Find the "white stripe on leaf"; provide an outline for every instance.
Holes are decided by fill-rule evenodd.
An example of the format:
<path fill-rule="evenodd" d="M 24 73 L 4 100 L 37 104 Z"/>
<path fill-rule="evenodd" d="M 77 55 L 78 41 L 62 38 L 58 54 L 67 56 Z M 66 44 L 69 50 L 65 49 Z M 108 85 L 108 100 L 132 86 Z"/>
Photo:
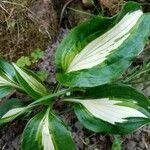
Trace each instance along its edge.
<path fill-rule="evenodd" d="M 14 81 L 12 81 L 6 77 L 2 76 L 0 76 L 0 86 L 11 86 L 18 87 L 17 83 L 14 83 Z"/>
<path fill-rule="evenodd" d="M 76 71 L 84 69 L 88 69 L 100 64 L 105 61 L 107 57 L 111 52 L 119 47 L 130 35 L 130 31 L 136 24 L 142 15 L 143 14 L 141 10 L 137 10 L 137 11 L 130 13 L 126 14 L 121 21 L 117 24 L 111 29 L 104 34 L 93 41 L 86 46 L 80 53 L 75 56 L 68 68 L 67 71 L 68 72 Z"/>
<path fill-rule="evenodd" d="M 121 101 L 111 100 L 108 99 L 108 98 L 105 98 L 101 99 L 86 99 L 88 100 L 72 99 L 66 101 L 71 101 L 80 103 L 95 117 L 110 123 L 113 124 L 117 123 L 115 122 L 121 123 L 128 120 L 125 118 L 134 117 L 138 117 L 147 118 L 147 116 L 138 110 L 137 109 L 125 106 L 117 105 L 122 103 Z"/>
<path fill-rule="evenodd" d="M 8 117 L 10 117 L 16 115 L 21 112 L 26 108 L 22 107 L 20 108 L 15 108 L 10 110 L 5 114 L 2 116 L 2 119 L 4 119 Z"/>
<path fill-rule="evenodd" d="M 42 130 L 42 144 L 44 148 L 44 150 L 55 150 L 52 139 L 51 134 L 49 129 L 49 125 L 48 116 L 46 116 L 46 118 L 44 120 Z"/>
<path fill-rule="evenodd" d="M 33 90 L 40 94 L 44 96 L 45 95 L 47 94 L 47 90 L 46 89 L 43 85 L 32 76 L 28 74 L 25 72 L 15 64 L 13 64 L 13 65 L 19 74 L 29 85 Z"/>
<path fill-rule="evenodd" d="M 11 82 L 10 82 L 4 78 L 5 77 L 0 76 L 0 86 L 11 85 Z"/>

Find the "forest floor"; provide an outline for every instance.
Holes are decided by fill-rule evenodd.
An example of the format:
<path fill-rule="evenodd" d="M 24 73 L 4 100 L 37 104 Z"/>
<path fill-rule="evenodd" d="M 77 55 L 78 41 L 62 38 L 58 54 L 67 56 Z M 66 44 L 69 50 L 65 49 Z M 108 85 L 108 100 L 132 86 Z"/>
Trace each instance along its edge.
<path fill-rule="evenodd" d="M 0 50 L 0 57 L 15 61 L 22 56 L 30 56 L 32 51 L 37 48 L 43 49 L 44 53 L 44 58 L 39 62 L 32 67 L 33 69 L 38 70 L 46 70 L 49 74 L 48 79 L 45 81 L 50 88 L 54 88 L 56 84 L 55 76 L 55 72 L 54 57 L 56 49 L 58 45 L 64 36 L 70 29 L 78 24 L 83 21 L 89 18 L 88 13 L 93 14 L 98 14 L 106 16 L 111 16 L 116 14 L 120 9 L 124 2 L 123 0 L 99 0 L 96 5 L 86 3 L 80 0 L 62 0 L 61 2 L 58 0 L 54 1 L 48 0 L 20 0 L 4 1 L 0 2 L 0 41 L 1 45 Z M 62 104 L 54 107 L 57 114 L 62 117 L 64 121 L 70 127 L 78 150 L 110 150 L 112 145 L 113 140 L 113 136 L 106 134 L 96 134 L 85 129 L 79 122 L 74 114 L 69 110 L 68 106 Z M 0 130 L 0 150 L 20 150 L 20 144 L 21 134 L 27 122 L 31 117 L 32 115 L 18 121 L 14 121 L 6 126 Z M 122 137 L 122 146 L 124 150 L 150 150 L 150 125 L 148 125 L 131 134 Z M 146 59 L 150 59 L 150 44 L 147 44 L 145 49 L 149 52 L 143 53 L 139 57 L 137 61 L 141 63 Z M 149 0 L 140 0 L 137 2 L 143 3 L 145 13 L 146 12 L 150 12 L 150 4 Z M 144 91 L 147 96 L 150 96 L 150 88 Z M 143 85 L 138 85 L 138 90 L 145 85 L 141 84 Z M 81 12 L 73 11 L 72 8 L 78 10 L 83 11 Z M 17 94 L 12 95 L 16 96 Z M 66 110 L 68 110 L 66 114 Z"/>

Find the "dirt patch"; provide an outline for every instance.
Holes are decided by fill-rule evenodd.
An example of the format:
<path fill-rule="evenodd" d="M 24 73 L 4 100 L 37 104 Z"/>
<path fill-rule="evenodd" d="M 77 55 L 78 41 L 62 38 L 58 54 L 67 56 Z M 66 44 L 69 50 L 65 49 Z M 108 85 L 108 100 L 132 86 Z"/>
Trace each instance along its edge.
<path fill-rule="evenodd" d="M 102 14 L 105 15 L 112 16 L 116 14 L 118 11 L 119 13 L 119 9 L 120 10 L 122 5 L 124 1 L 122 0 L 99 0 L 99 4 L 100 4 L 102 10 Z"/>
<path fill-rule="evenodd" d="M 15 60 L 21 56 L 23 55 L 27 55 L 27 56 L 31 54 L 31 51 L 36 50 L 34 49 L 39 48 L 43 50 L 47 47 L 48 43 L 57 35 L 57 28 L 58 26 L 56 13 L 51 2 L 52 1 L 37 0 L 39 1 L 29 0 L 15 0 L 11 1 L 5 1 L 0 3 L 0 41 L 1 45 L 0 50 L 0 57 L 2 57 L 6 58 L 10 60 Z"/>
<path fill-rule="evenodd" d="M 123 146 L 125 150 L 149 150 L 150 148 L 150 125 L 148 125 L 144 127 L 135 132 L 134 133 L 127 136 L 123 139 Z"/>
<path fill-rule="evenodd" d="M 19 150 L 20 148 L 20 142 L 21 134 L 23 130 L 24 126 L 25 128 L 26 121 L 24 120 L 20 121 L 17 121 L 10 124 L 10 125 L 8 124 L 5 128 L 1 129 L 0 134 L 0 149 L 3 150 Z"/>

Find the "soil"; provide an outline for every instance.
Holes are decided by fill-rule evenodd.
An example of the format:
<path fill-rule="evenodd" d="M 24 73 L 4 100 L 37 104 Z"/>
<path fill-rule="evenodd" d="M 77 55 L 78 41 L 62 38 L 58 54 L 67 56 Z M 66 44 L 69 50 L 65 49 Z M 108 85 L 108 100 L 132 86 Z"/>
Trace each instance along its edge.
<path fill-rule="evenodd" d="M 94 7 L 90 5 L 86 5 L 80 1 L 74 1 L 62 0 L 60 5 L 60 1 L 51 1 L 50 7 L 46 6 L 50 4 L 48 4 L 46 0 L 40 0 L 36 1 L 31 1 L 30 10 L 39 16 L 38 23 L 30 13 L 28 13 L 28 18 L 33 26 L 37 25 L 37 28 L 32 31 L 29 31 L 29 35 L 26 35 L 27 39 L 25 41 L 24 37 L 22 40 L 27 42 L 31 40 L 30 45 L 34 46 L 27 53 L 26 50 L 29 49 L 26 45 L 22 45 L 23 49 L 21 53 L 22 54 L 18 53 L 20 47 L 14 43 L 16 42 L 4 46 L 9 50 L 12 44 L 17 48 L 16 54 L 18 59 L 21 55 L 30 55 L 30 53 L 38 44 L 42 46 L 42 49 L 46 49 L 45 54 L 43 60 L 34 66 L 34 69 L 39 70 L 44 70 L 48 71 L 49 75 L 46 81 L 47 86 L 51 89 L 55 88 L 56 83 L 55 74 L 54 55 L 57 47 L 60 42 L 64 36 L 69 30 L 80 22 L 87 19 L 89 17 L 81 14 L 77 16 L 77 12 L 65 8 L 69 7 L 81 10 L 88 13 L 98 13 L 97 8 L 101 7 L 101 13 L 106 15 L 111 16 L 115 14 L 120 10 L 120 6 L 117 0 L 112 1 L 107 1 L 103 0 L 99 1 L 98 6 Z M 55 111 L 59 116 L 63 118 L 64 122 L 69 126 L 76 144 L 77 150 L 110 150 L 112 145 L 113 139 L 112 135 L 106 134 L 96 134 L 85 129 L 79 122 L 74 114 L 71 110 L 70 107 L 63 104 L 56 104 Z M 32 114 L 18 121 L 14 121 L 6 126 L 0 130 L 0 150 L 20 150 L 20 145 L 21 135 L 25 126 L 28 121 L 32 116 Z M 133 133 L 126 136 L 122 137 L 122 146 L 124 150 L 150 150 L 150 125 L 148 125 L 143 127 L 139 130 Z M 46 35 L 46 41 L 42 32 L 46 33 L 44 32 L 48 30 L 51 36 L 52 34 L 52 39 L 50 40 L 48 35 Z M 4 28 L 1 30 L 6 32 L 0 34 L 0 43 L 6 42 L 8 40 L 6 36 L 6 41 L 1 41 L 3 35 L 7 33 Z M 40 26 L 42 31 L 35 35 L 33 31 L 39 29 Z M 150 96 L 150 88 L 144 91 L 146 95 Z M 10 60 L 16 60 L 16 58 L 12 56 L 6 56 Z M 2 56 L 6 55 L 5 52 L 0 49 L 0 55 L 2 52 Z M 142 62 L 145 57 L 145 54 L 141 54 Z M 138 89 L 143 89 L 143 85 L 139 85 Z M 146 6 L 144 11 L 150 11 Z M 12 35 L 12 39 L 16 39 L 16 37 Z M 11 55 L 15 51 L 9 51 Z M 37 41 L 41 39 L 42 40 L 39 44 Z M 38 39 L 32 41 L 33 37 Z M 149 2 L 141 0 L 145 3 Z M 146 59 L 150 59 L 146 55 Z M 60 11 L 63 9 L 64 7 L 64 11 Z M 44 10 L 50 10 L 47 12 Z M 28 36 L 31 34 L 33 36 Z M 51 28 L 55 28 L 54 30 Z M 13 32 L 16 33 L 16 31 Z"/>
<path fill-rule="evenodd" d="M 47 46 L 56 36 L 57 35 L 58 23 L 56 11 L 54 10 L 53 3 L 49 0 L 36 0 L 38 1 L 30 0 L 14 0 L 12 1 L 0 2 L 0 41 L 1 45 L 0 50 L 0 57 L 2 57 L 8 59 L 12 61 L 15 61 L 22 56 L 30 56 L 32 51 L 33 51 L 38 48 L 42 49 L 40 50 L 45 50 Z"/>

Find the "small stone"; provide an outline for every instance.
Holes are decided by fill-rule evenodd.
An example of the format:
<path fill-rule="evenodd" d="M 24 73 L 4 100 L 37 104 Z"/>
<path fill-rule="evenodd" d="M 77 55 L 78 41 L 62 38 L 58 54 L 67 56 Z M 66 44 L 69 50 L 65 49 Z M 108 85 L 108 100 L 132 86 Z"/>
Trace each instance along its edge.
<path fill-rule="evenodd" d="M 75 124 L 75 126 L 78 130 L 82 130 L 83 128 L 83 127 L 79 121 L 78 120 Z"/>
<path fill-rule="evenodd" d="M 19 150 L 20 148 L 19 149 L 20 141 L 20 136 L 17 136 L 12 142 L 12 144 L 15 149 L 15 150 Z"/>
<path fill-rule="evenodd" d="M 145 145 L 143 141 L 142 140 L 139 144 L 139 147 L 141 147 L 141 149 L 145 149 Z"/>
<path fill-rule="evenodd" d="M 127 144 L 128 150 L 135 150 L 136 148 L 136 142 L 132 141 L 129 141 Z"/>

